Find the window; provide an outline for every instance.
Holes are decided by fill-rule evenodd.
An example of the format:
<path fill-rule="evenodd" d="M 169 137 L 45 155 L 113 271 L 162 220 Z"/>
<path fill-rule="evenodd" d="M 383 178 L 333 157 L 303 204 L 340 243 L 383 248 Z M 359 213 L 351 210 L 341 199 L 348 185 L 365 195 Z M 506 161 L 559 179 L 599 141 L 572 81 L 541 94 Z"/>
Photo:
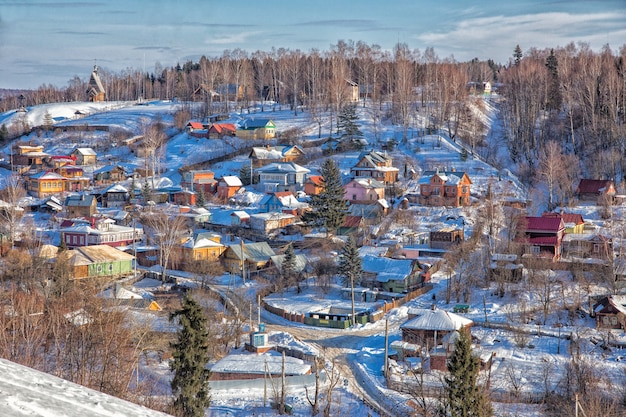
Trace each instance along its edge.
<path fill-rule="evenodd" d="M 593 253 L 598 254 L 600 251 L 600 245 L 598 244 L 594 244 L 593 247 Z"/>
<path fill-rule="evenodd" d="M 432 194 L 437 195 L 441 194 L 440 193 L 440 191 L 439 187 L 435 187 L 434 189 L 433 187 Z"/>
<path fill-rule="evenodd" d="M 102 269 L 102 265 L 98 265 L 97 268 L 97 273 L 102 273 L 103 267 Z"/>
<path fill-rule="evenodd" d="M 352 196 L 352 200 L 356 200 L 356 194 L 353 194 Z"/>
<path fill-rule="evenodd" d="M 534 246 L 534 245 L 530 247 L 530 250 L 531 254 L 540 254 L 540 247 L 538 246 Z"/>
<path fill-rule="evenodd" d="M 111 262 L 108 266 L 109 273 L 110 272 L 114 271 L 113 270 L 113 265 Z"/>
<path fill-rule="evenodd" d="M 467 186 L 463 186 L 462 189 L 462 193 L 466 194 L 468 192 L 468 188 Z"/>

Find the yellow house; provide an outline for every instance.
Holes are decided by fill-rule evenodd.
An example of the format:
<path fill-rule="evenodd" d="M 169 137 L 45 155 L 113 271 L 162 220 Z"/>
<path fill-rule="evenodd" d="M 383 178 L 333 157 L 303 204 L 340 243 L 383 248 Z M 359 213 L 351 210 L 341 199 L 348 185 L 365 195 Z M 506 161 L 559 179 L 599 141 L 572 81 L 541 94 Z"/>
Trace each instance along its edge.
<path fill-rule="evenodd" d="M 249 119 L 245 120 L 241 127 L 236 132 L 236 136 L 243 139 L 250 139 L 254 140 L 259 139 L 263 139 L 268 140 L 276 137 L 276 126 L 272 120 L 263 118 L 261 119 Z"/>
<path fill-rule="evenodd" d="M 190 265 L 195 261 L 217 261 L 226 248 L 221 242 L 221 236 L 217 234 L 206 232 L 196 232 L 193 236 L 186 239 L 178 249 L 180 256 L 174 256 L 173 263 L 181 262 L 176 268 L 184 270 L 186 266 Z"/>
<path fill-rule="evenodd" d="M 42 198 L 61 193 L 65 190 L 65 186 L 66 178 L 56 173 L 49 171 L 43 171 L 29 177 L 27 183 L 27 189 L 30 194 L 38 198 Z"/>

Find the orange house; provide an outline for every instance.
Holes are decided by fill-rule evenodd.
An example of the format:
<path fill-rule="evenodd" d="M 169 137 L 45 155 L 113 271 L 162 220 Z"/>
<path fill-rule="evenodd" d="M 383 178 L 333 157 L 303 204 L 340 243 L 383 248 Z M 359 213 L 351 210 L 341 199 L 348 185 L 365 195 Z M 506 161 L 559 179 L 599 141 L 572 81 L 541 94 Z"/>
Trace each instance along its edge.
<path fill-rule="evenodd" d="M 189 189 L 198 192 L 210 193 L 212 194 L 216 192 L 218 181 L 214 177 L 214 172 L 207 170 L 190 170 L 182 173 L 181 187 Z"/>
<path fill-rule="evenodd" d="M 42 198 L 61 193 L 65 190 L 65 184 L 68 180 L 66 178 L 56 173 L 49 171 L 43 171 L 29 177 L 27 183 L 27 189 L 30 194 L 38 198 Z"/>
<path fill-rule="evenodd" d="M 305 180 L 304 185 L 304 192 L 308 195 L 319 195 L 324 189 L 324 180 L 323 176 L 317 175 L 313 176 L 310 176 Z"/>
<path fill-rule="evenodd" d="M 427 206 L 450 206 L 457 207 L 470 205 L 470 187 L 472 183 L 468 175 L 463 172 L 450 171 L 446 172 L 437 170 L 438 171 L 425 171 L 419 182 L 420 190 L 420 203 Z"/>
<path fill-rule="evenodd" d="M 243 184 L 240 179 L 236 176 L 223 176 L 219 181 L 217 189 L 217 197 L 223 200 L 227 200 L 237 193 L 243 186 Z"/>
<path fill-rule="evenodd" d="M 174 268 L 183 269 L 191 265 L 195 261 L 218 261 L 220 257 L 226 248 L 221 242 L 221 236 L 217 234 L 208 232 L 195 232 L 192 236 L 185 240 L 177 249 L 179 256 L 174 256 L 175 263 L 181 262 Z"/>

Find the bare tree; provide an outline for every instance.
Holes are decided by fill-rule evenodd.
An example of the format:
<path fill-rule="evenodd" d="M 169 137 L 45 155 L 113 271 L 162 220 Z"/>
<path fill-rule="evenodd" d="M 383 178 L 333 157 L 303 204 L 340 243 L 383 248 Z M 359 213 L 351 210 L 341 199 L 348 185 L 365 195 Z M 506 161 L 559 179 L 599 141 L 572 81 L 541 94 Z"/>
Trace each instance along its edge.
<path fill-rule="evenodd" d="M 164 283 L 166 279 L 166 273 L 174 248 L 180 244 L 183 235 L 187 233 L 186 219 L 181 216 L 172 215 L 162 212 L 154 212 L 148 214 L 144 213 L 141 218 L 141 222 L 147 235 L 149 233 L 149 239 L 157 245 L 159 249 L 159 265 L 161 269 L 161 278 Z"/>
<path fill-rule="evenodd" d="M 22 216 L 24 211 L 20 206 L 20 200 L 27 195 L 23 182 L 19 176 L 14 174 L 6 178 L 5 183 L 5 188 L 0 191 L 0 199 L 7 204 L 0 207 L 0 221 L 3 227 L 7 232 L 9 239 L 9 243 L 13 246 L 16 235 L 16 230 L 19 220 Z"/>

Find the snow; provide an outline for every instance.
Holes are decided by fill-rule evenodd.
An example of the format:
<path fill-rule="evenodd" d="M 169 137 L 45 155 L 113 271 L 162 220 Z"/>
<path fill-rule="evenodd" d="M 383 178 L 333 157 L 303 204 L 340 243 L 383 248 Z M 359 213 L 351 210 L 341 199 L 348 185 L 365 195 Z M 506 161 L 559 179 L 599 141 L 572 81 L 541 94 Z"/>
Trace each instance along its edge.
<path fill-rule="evenodd" d="M 512 283 L 503 297 L 495 296 L 490 288 L 477 287 L 467 302 L 470 311 L 460 317 L 473 322 L 472 333 L 476 348 L 483 354 L 495 353 L 491 376 L 492 388 L 497 392 L 511 391 L 512 378 L 520 379 L 522 393 L 537 395 L 545 389 L 543 377 L 547 369 L 551 371 L 549 383 L 553 389 L 563 374 L 573 349 L 579 349 L 587 360 L 600 363 L 604 374 L 618 382 L 623 380 L 623 352 L 618 346 L 607 349 L 592 341 L 626 341 L 626 335 L 620 331 L 597 330 L 593 319 L 560 308 L 575 301 L 586 300 L 587 292 L 565 278 L 557 278 L 563 283 L 549 315 L 543 320 L 538 296 Z M 179 168 L 239 151 L 245 144 L 236 138 L 213 140 L 194 137 L 173 128 L 173 113 L 181 106 L 177 102 L 159 101 L 139 106 L 132 102 L 84 103 L 60 103 L 29 107 L 26 114 L 11 111 L 0 114 L 0 123 L 10 125 L 25 117 L 30 126 L 42 125 L 46 112 L 56 120 L 55 127 L 67 125 L 109 125 L 111 129 L 125 130 L 132 136 L 141 135 L 146 125 L 157 117 L 163 122 L 170 137 L 162 156 L 163 177 L 154 179 L 157 186 L 170 187 L 181 183 Z M 367 109 L 358 109 L 366 139 L 376 147 L 389 138 L 399 143 L 390 153 L 396 165 L 409 154 L 408 168 L 417 172 L 440 170 L 451 176 L 451 168 L 468 174 L 472 182 L 472 196 L 476 200 L 486 195 L 488 188 L 495 195 L 526 202 L 530 197 L 515 175 L 502 146 L 495 146 L 502 136 L 494 102 L 484 98 L 485 112 L 479 113 L 493 130 L 487 136 L 495 142 L 492 158 L 508 168 L 497 169 L 476 155 L 461 161 L 461 146 L 443 135 L 425 135 L 414 129 L 404 139 L 400 128 L 382 124 L 375 129 Z M 80 416 L 162 415 L 75 385 L 5 361 L 0 361 L 0 410 L 7 416 Z M 341 347 L 347 362 L 370 396 L 380 392 L 379 400 L 389 409 L 406 410 L 407 396 L 388 389 L 381 373 L 384 363 L 385 341 L 385 319 L 345 330 L 315 329 L 263 312 L 263 321 L 305 333 L 305 337 L 298 339 L 286 332 L 270 332 L 270 343 L 296 349 L 312 355 L 324 355 L 324 349 Z M 414 223 L 405 225 L 392 224 L 378 240 L 379 248 L 360 248 L 361 255 L 377 256 L 388 250 L 381 245 L 400 243 L 408 247 L 415 237 L 436 228 L 463 227 L 470 236 L 475 213 L 472 208 L 411 207 Z M 96 131 L 57 137 L 55 133 L 32 134 L 23 139 L 43 144 L 46 153 L 65 155 L 75 148 L 92 147 L 98 154 L 99 167 L 120 164 L 130 169 L 144 166 L 144 160 L 130 153 L 125 146 L 104 145 L 110 134 Z M 341 298 L 340 286 L 334 284 L 327 293 L 312 283 L 299 292 L 287 291 L 267 296 L 264 301 L 293 313 L 324 312 L 332 308 L 351 312 L 350 300 Z M 207 411 L 206 416 L 275 416 L 275 412 L 263 406 L 263 389 L 213 391 L 213 405 Z M 400 325 L 407 321 L 409 309 L 429 309 L 433 303 L 440 312 L 451 312 L 457 300 L 444 301 L 449 276 L 437 272 L 432 278 L 433 290 L 388 313 L 385 317 L 390 326 L 389 343 L 401 341 Z M 256 213 L 263 193 L 248 185 L 233 198 L 234 205 L 209 207 L 213 223 L 231 225 L 231 213 Z M 295 117 L 292 111 L 276 109 L 257 114 L 273 120 L 279 132 L 294 128 L 302 133 L 301 141 L 317 139 L 317 126 L 303 110 Z M 354 385 L 339 384 L 336 395 L 342 399 L 332 415 L 378 415 L 375 411 L 365 408 Z M 130 309 L 131 316 L 159 331 L 176 332 L 175 328 L 164 314 Z M 540 405 L 496 403 L 494 415 L 542 416 Z M 210 166 L 216 178 L 236 175 L 248 159 L 246 153 Z M 288 398 L 298 416 L 311 415 L 304 388 L 290 387 Z M 141 372 L 156 374 L 165 387 L 170 377 L 167 360 L 154 360 L 151 364 L 145 363 Z M 330 156 L 338 165 L 345 180 L 361 153 L 355 151 Z M 132 285 L 128 290 L 145 298 L 161 287 L 161 281 L 145 279 Z M 599 217 L 596 206 L 580 205 L 570 211 L 582 214 L 590 225 L 600 228 L 606 226 Z M 241 288 L 251 294 L 256 284 L 226 274 L 218 285 Z M 236 356 L 229 366 L 256 367 L 265 355 Z M 317 174 L 323 158 L 319 149 L 305 148 L 312 157 L 306 168 Z M 530 211 L 543 212 L 545 196 L 532 195 Z M 419 180 L 408 180 L 408 192 L 419 193 Z M 372 304 L 356 301 L 355 311 L 368 311 Z M 25 219 L 39 220 L 39 214 L 25 213 Z M 326 339 L 313 339 L 315 332 L 326 332 Z M 596 293 L 603 291 L 598 285 L 590 285 L 589 292 Z M 419 258 L 420 262 L 435 263 L 436 258 Z M 624 215 L 624 207 L 615 207 L 616 215 Z M 76 119 L 76 110 L 85 114 Z M 11 171 L 1 170 L 5 178 Z M 529 320 L 519 319 L 525 313 Z M 572 339 L 580 342 L 574 348 Z"/>

